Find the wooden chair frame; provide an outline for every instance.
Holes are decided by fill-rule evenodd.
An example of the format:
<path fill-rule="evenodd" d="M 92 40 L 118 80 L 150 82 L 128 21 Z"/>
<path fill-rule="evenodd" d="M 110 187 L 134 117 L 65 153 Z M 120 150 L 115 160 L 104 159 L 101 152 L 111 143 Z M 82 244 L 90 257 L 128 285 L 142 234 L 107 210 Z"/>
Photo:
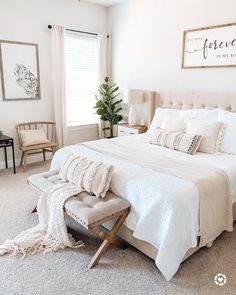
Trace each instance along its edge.
<path fill-rule="evenodd" d="M 53 122 L 36 121 L 34 122 L 27 122 L 19 124 L 16 125 L 16 126 L 17 135 L 19 143 L 19 148 L 22 152 L 20 164 L 21 167 L 23 164 L 24 171 L 26 170 L 27 162 L 27 157 L 28 155 L 41 153 L 43 154 L 43 160 L 46 161 L 46 152 L 52 152 L 54 155 L 57 144 L 56 143 L 55 127 L 55 123 Z M 47 143 L 38 144 L 29 146 L 23 146 L 19 130 L 34 130 L 38 129 L 40 128 L 44 129 L 46 135 L 49 142 Z"/>

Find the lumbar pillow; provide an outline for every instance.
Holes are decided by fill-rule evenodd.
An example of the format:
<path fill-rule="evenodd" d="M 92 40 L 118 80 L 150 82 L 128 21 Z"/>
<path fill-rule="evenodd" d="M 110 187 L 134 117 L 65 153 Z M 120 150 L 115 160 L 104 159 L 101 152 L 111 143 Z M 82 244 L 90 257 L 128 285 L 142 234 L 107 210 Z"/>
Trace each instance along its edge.
<path fill-rule="evenodd" d="M 43 129 L 41 128 L 37 129 L 31 130 L 20 130 L 19 132 L 20 138 L 21 136 L 22 145 L 25 146 L 40 144 L 47 143 L 49 142 Z"/>
<path fill-rule="evenodd" d="M 231 154 L 236 154 L 236 113 L 233 113 L 228 111 L 224 111 L 222 110 L 219 116 L 219 121 L 223 122 L 224 126 L 225 124 L 225 129 L 224 136 L 223 136 L 220 148 L 220 151 L 224 153 Z"/>
<path fill-rule="evenodd" d="M 218 151 L 219 151 L 222 138 L 222 135 L 224 131 L 224 127 L 222 122 L 213 122 L 204 120 L 194 119 L 189 119 L 187 122 L 186 128 L 186 132 L 190 134 L 197 134 L 202 136 L 202 138 L 198 151 L 205 153 L 214 153 Z"/>
<path fill-rule="evenodd" d="M 158 127 L 149 137 L 149 143 L 159 145 L 168 148 L 186 153 L 192 155 L 196 153 L 199 147 L 201 140 L 201 136 L 188 134 L 184 132 L 178 131 L 168 131 L 164 129 L 162 129 Z"/>

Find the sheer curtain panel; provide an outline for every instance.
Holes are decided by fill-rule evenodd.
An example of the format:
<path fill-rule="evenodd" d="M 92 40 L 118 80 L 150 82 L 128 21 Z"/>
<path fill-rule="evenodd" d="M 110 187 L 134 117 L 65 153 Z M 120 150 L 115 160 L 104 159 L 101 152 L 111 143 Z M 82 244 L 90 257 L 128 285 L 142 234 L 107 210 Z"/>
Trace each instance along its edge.
<path fill-rule="evenodd" d="M 101 33 L 99 34 L 98 35 L 98 64 L 98 87 L 104 81 L 105 77 L 109 76 L 109 41 L 111 39 L 107 37 L 107 34 Z M 101 129 L 103 129 L 105 125 L 103 121 L 100 120 L 100 118 L 98 118 L 99 134 L 99 138 L 104 138 L 104 131 Z"/>
<path fill-rule="evenodd" d="M 66 114 L 66 102 L 65 79 L 65 28 L 61 26 L 53 26 L 52 31 L 52 57 L 53 61 L 52 66 L 53 64 L 52 79 L 53 89 L 54 105 L 54 109 L 56 126 L 56 130 L 58 147 L 60 148 L 66 145 L 66 135 L 67 131 Z"/>

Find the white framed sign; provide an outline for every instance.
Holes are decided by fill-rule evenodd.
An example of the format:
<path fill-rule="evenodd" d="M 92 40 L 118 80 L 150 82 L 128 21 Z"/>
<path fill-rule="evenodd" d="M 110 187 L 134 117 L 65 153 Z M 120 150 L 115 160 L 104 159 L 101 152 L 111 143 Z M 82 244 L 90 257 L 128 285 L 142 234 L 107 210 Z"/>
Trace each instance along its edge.
<path fill-rule="evenodd" d="M 197 68 L 220 67 L 236 67 L 236 23 L 231 23 L 222 25 L 196 29 L 184 31 L 183 36 L 182 68 Z"/>
<path fill-rule="evenodd" d="M 19 42 L 12 41 L 0 40 L 0 69 L 2 86 L 3 100 L 7 101 L 22 100 L 35 100 L 40 99 L 40 85 L 39 68 L 38 45 L 33 43 L 29 43 Z"/>

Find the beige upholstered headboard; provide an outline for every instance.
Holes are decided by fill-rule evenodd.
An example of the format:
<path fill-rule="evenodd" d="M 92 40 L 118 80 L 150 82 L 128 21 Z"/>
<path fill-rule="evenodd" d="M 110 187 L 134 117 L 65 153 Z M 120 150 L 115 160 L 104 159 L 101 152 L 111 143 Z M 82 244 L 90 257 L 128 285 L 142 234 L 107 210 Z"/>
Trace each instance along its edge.
<path fill-rule="evenodd" d="M 157 107 L 165 108 L 182 109 L 210 109 L 221 108 L 232 112 L 236 112 L 236 93 L 218 92 L 179 91 L 154 92 L 145 91 L 145 101 L 149 103 L 149 111 L 148 126 L 149 126 L 153 118 L 155 111 Z"/>

